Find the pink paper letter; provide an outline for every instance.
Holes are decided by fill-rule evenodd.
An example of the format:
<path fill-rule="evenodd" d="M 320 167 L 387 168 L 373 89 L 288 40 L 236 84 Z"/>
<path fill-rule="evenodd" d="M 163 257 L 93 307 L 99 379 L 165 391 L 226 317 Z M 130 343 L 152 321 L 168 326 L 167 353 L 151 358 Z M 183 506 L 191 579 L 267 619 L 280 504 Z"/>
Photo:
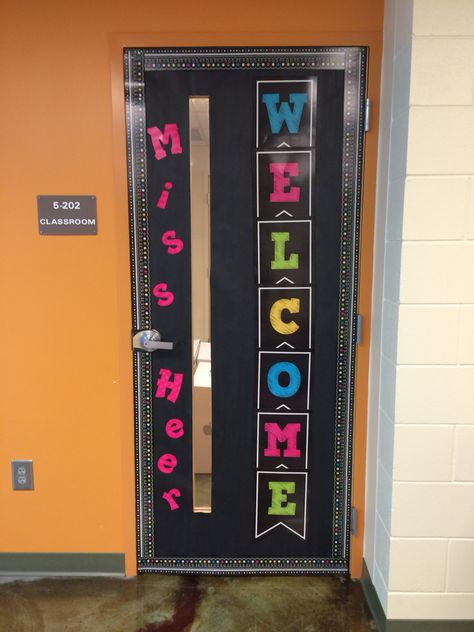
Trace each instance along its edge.
<path fill-rule="evenodd" d="M 160 283 L 155 285 L 153 289 L 153 294 L 158 298 L 157 302 L 158 306 L 167 306 L 174 302 L 174 295 L 171 291 L 167 291 L 167 283 Z"/>
<path fill-rule="evenodd" d="M 177 123 L 169 124 L 165 124 L 163 133 L 157 126 L 148 128 L 146 132 L 150 135 L 155 153 L 155 158 L 159 160 L 163 159 L 167 155 L 162 146 L 164 144 L 169 144 L 171 139 L 171 154 L 181 154 L 182 150 Z"/>
<path fill-rule="evenodd" d="M 167 436 L 174 439 L 178 439 L 184 435 L 184 430 L 183 423 L 180 419 L 174 418 L 167 421 L 165 429 Z"/>
<path fill-rule="evenodd" d="M 283 453 L 283 457 L 298 457 L 301 455 L 301 451 L 297 447 L 297 435 L 301 429 L 301 423 L 289 423 L 281 430 L 277 423 L 270 422 L 264 424 L 264 429 L 267 433 L 268 447 L 264 449 L 264 455 L 268 457 L 281 457 L 281 451 L 277 446 L 277 442 L 280 443 L 286 442 L 287 446 Z"/>
<path fill-rule="evenodd" d="M 290 187 L 289 192 L 284 189 L 290 186 L 290 178 L 285 175 L 295 176 L 298 175 L 299 169 L 298 163 L 270 163 L 269 168 L 274 177 L 274 188 L 272 193 L 270 193 L 270 202 L 299 202 L 300 196 L 300 187 Z"/>
<path fill-rule="evenodd" d="M 177 464 L 177 458 L 172 454 L 164 454 L 158 459 L 157 464 L 158 469 L 163 473 L 169 474 L 173 471 Z"/>
<path fill-rule="evenodd" d="M 179 507 L 178 503 L 174 500 L 174 496 L 178 498 L 182 495 L 179 489 L 173 488 L 168 491 L 163 493 L 162 496 L 169 504 L 171 510 L 175 510 L 179 508 Z"/>
<path fill-rule="evenodd" d="M 161 368 L 159 372 L 159 377 L 157 381 L 157 389 L 155 395 L 158 398 L 166 398 L 174 403 L 176 402 L 180 391 L 183 379 L 183 373 L 175 373 L 173 382 L 170 380 L 172 373 L 170 370 Z M 171 392 L 167 395 L 166 395 L 168 388 Z"/>
<path fill-rule="evenodd" d="M 176 237 L 176 233 L 174 230 L 170 230 L 163 233 L 162 238 L 162 242 L 167 248 L 167 252 L 172 255 L 177 254 L 183 249 L 183 241 Z"/>
<path fill-rule="evenodd" d="M 159 199 L 156 206 L 160 208 L 165 210 L 169 195 L 169 191 L 172 187 L 174 185 L 170 182 L 166 182 L 165 187 L 160 195 Z"/>

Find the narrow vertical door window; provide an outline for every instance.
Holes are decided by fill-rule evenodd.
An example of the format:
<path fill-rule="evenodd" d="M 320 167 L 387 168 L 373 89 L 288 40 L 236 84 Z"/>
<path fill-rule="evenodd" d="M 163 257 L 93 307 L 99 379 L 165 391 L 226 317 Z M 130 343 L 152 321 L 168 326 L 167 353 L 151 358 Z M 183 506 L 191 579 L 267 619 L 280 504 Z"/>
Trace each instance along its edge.
<path fill-rule="evenodd" d="M 193 508 L 195 512 L 211 512 L 212 471 L 212 407 L 210 297 L 210 189 L 209 98 L 200 96 L 189 98 L 190 163 L 191 259 L 193 360 L 192 358 L 192 433 L 193 455 Z"/>

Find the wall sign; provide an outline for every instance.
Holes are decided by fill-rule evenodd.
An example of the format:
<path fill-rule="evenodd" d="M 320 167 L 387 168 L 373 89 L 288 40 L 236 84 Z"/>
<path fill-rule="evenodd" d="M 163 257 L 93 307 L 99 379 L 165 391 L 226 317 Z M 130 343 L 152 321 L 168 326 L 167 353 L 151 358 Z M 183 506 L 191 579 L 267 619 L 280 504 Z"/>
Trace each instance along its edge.
<path fill-rule="evenodd" d="M 176 345 L 170 353 L 134 354 L 136 430 L 138 572 L 237 573 L 347 573 L 349 564 L 352 420 L 354 378 L 359 218 L 362 160 L 366 49 L 358 47 L 314 48 L 130 49 L 125 51 L 125 81 L 134 330 L 155 328 Z M 193 513 L 191 272 L 190 197 L 190 138 L 198 132 L 190 128 L 189 99 L 203 96 L 209 100 L 211 253 L 212 405 L 212 512 Z"/>
<path fill-rule="evenodd" d="M 58 235 L 93 235 L 97 234 L 96 196 L 69 196 L 37 195 L 38 219 L 39 234 Z"/>

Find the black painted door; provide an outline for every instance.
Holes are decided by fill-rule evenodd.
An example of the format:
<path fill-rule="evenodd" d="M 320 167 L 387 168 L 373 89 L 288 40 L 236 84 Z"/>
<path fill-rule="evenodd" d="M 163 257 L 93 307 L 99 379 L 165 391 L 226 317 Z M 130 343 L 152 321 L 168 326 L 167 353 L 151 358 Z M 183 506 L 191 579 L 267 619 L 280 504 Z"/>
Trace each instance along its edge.
<path fill-rule="evenodd" d="M 130 49 L 125 52 L 125 66 L 134 333 L 156 329 L 174 349 L 134 350 L 136 432 L 138 571 L 241 573 L 347 572 L 349 559 L 351 435 L 356 324 L 358 240 L 365 80 L 365 48 L 259 49 Z M 210 511 L 195 511 L 193 454 L 193 386 L 197 380 L 192 325 L 192 249 L 196 236 L 191 228 L 193 131 L 190 121 L 190 99 L 208 98 L 210 201 L 210 360 L 212 391 L 212 459 Z"/>

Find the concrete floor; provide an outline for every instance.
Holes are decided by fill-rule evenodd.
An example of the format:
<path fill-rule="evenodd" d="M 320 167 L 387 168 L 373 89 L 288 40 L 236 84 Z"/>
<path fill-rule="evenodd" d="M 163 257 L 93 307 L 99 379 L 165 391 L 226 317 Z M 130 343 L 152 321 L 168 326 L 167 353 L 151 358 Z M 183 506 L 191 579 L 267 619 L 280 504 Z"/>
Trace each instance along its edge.
<path fill-rule="evenodd" d="M 0 632 L 367 632 L 375 629 L 358 583 L 334 577 L 303 576 L 255 577 L 219 577 L 171 576 L 153 574 L 130 579 L 112 578 L 51 578 L 32 581 L 17 581 L 0 584 Z"/>

